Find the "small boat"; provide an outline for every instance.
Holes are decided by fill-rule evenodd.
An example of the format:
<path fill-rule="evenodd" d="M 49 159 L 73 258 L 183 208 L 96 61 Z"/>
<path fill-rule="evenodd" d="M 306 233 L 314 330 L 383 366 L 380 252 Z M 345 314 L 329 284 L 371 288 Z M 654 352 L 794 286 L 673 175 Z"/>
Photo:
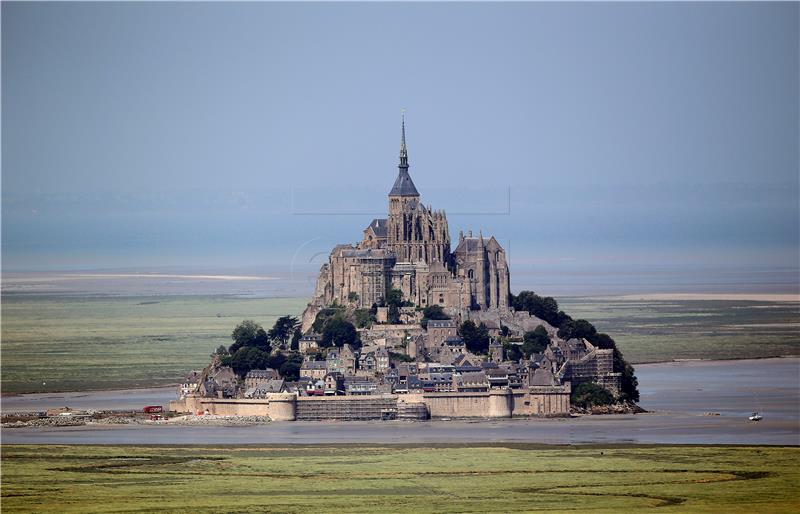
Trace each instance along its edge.
<path fill-rule="evenodd" d="M 753 412 L 753 414 L 747 418 L 751 421 L 759 421 L 763 419 L 763 417 L 760 413 L 756 412 Z"/>

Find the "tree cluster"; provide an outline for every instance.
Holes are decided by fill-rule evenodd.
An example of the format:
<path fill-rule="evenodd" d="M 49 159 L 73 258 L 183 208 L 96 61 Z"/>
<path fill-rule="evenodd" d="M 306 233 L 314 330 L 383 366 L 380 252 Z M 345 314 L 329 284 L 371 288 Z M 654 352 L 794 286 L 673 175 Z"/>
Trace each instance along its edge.
<path fill-rule="evenodd" d="M 466 348 L 472 353 L 486 355 L 488 351 L 490 340 L 488 329 L 482 321 L 478 326 L 471 320 L 467 320 L 460 325 L 459 330 L 459 334 L 464 341 Z"/>
<path fill-rule="evenodd" d="M 401 290 L 395 289 L 387 290 L 385 302 L 388 309 L 387 318 L 389 323 L 395 324 L 400 322 L 400 307 L 406 305 L 402 298 L 403 294 Z"/>
<path fill-rule="evenodd" d="M 604 388 L 594 383 L 582 383 L 573 390 L 571 396 L 571 403 L 582 408 L 588 408 L 594 406 L 607 405 L 615 403 L 614 397 Z"/>
<path fill-rule="evenodd" d="M 421 326 L 426 329 L 429 320 L 448 320 L 451 318 L 444 311 L 440 305 L 432 305 L 424 308 L 423 311 L 423 317 L 421 321 Z"/>
<path fill-rule="evenodd" d="M 633 367 L 625 361 L 622 354 L 611 337 L 603 333 L 599 333 L 591 323 L 585 320 L 574 320 L 568 315 L 559 309 L 556 300 L 550 297 L 542 297 L 531 291 L 523 291 L 516 295 L 511 297 L 511 304 L 516 310 L 526 311 L 558 328 L 558 337 L 565 339 L 578 338 L 584 338 L 597 347 L 607 349 L 613 349 L 614 371 L 621 373 L 621 400 L 639 401 L 638 381 Z"/>
<path fill-rule="evenodd" d="M 524 334 L 521 351 L 527 359 L 531 357 L 531 355 L 543 352 L 547 348 L 551 341 L 546 329 L 543 326 L 539 325 L 533 331 L 529 331 Z"/>
<path fill-rule="evenodd" d="M 349 344 L 355 348 L 360 348 L 361 341 L 357 331 L 353 324 L 342 317 L 331 317 L 326 320 L 322 328 L 322 339 L 320 344 L 324 349 L 332 346 L 341 347 L 345 344 Z"/>
<path fill-rule="evenodd" d="M 288 357 L 281 353 L 272 353 L 273 346 L 283 348 L 290 344 L 296 347 L 296 343 L 300 336 L 299 321 L 295 316 L 283 316 L 277 320 L 273 327 L 269 331 L 265 331 L 262 326 L 252 320 L 244 320 L 235 327 L 231 335 L 233 342 L 226 350 L 224 346 L 219 347 L 215 353 L 220 356 L 221 364 L 231 367 L 237 375 L 244 377 L 250 370 L 271 368 L 276 369 L 287 380 L 296 380 L 299 376 L 299 370 L 303 358 L 298 354 L 292 354 Z"/>

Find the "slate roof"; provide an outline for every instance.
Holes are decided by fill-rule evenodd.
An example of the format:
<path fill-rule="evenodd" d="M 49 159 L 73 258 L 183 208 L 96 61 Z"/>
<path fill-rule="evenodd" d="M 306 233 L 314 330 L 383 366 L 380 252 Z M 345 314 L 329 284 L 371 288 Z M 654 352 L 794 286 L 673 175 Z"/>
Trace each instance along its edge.
<path fill-rule="evenodd" d="M 498 250 L 502 248 L 493 236 L 492 236 L 487 239 L 485 237 L 482 241 L 480 237 L 466 237 L 461 241 L 459 243 L 453 253 L 460 253 L 481 251 L 481 250 L 486 249 L 492 251 Z"/>
<path fill-rule="evenodd" d="M 373 219 L 368 228 L 371 227 L 376 236 L 382 238 L 387 236 L 387 219 L 381 219 L 375 218 L 377 219 Z"/>
<path fill-rule="evenodd" d="M 459 336 L 455 335 L 450 335 L 452 336 L 447 336 L 443 342 L 449 346 L 459 346 L 464 344 L 464 343 L 463 339 Z"/>
<path fill-rule="evenodd" d="M 420 196 L 406 168 L 400 168 L 397 178 L 388 196 Z"/>
<path fill-rule="evenodd" d="M 256 370 L 250 370 L 247 374 L 245 378 L 248 379 L 279 379 L 279 374 L 276 370 L 269 368 L 270 369 Z"/>
<path fill-rule="evenodd" d="M 447 320 L 428 320 L 428 328 L 456 328 L 456 324 L 454 320 L 449 319 Z"/>

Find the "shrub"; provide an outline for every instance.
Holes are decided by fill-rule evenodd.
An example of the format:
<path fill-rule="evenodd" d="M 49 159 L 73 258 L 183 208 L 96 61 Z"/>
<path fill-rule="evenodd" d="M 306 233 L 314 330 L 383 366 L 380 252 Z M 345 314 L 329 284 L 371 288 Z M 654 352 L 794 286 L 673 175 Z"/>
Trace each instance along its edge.
<path fill-rule="evenodd" d="M 571 401 L 573 405 L 583 408 L 588 408 L 594 406 L 607 405 L 615 403 L 613 395 L 604 388 L 594 383 L 584 383 L 577 386 L 573 391 L 571 397 Z"/>

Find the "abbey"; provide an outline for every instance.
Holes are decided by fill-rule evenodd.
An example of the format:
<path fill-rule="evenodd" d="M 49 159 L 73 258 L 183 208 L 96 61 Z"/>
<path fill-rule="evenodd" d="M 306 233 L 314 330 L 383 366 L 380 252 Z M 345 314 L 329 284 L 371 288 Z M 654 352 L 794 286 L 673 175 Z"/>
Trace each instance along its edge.
<path fill-rule="evenodd" d="M 337 245 L 330 254 L 329 261 L 321 267 L 314 298 L 304 314 L 304 326 L 313 319 L 319 309 L 336 302 L 343 304 L 357 302 L 357 307 L 368 308 L 374 304 L 381 305 L 390 289 L 402 290 L 403 299 L 419 307 L 439 305 L 452 314 L 498 309 L 507 310 L 509 306 L 509 271 L 504 250 L 494 237 L 484 238 L 481 232 L 477 236 L 460 234 L 455 250 L 451 250 L 451 243 L 446 213 L 424 205 L 410 175 L 404 121 L 402 125 L 398 175 L 388 195 L 388 217 L 375 219 L 364 229 L 362 240 L 354 246 L 350 244 Z"/>

